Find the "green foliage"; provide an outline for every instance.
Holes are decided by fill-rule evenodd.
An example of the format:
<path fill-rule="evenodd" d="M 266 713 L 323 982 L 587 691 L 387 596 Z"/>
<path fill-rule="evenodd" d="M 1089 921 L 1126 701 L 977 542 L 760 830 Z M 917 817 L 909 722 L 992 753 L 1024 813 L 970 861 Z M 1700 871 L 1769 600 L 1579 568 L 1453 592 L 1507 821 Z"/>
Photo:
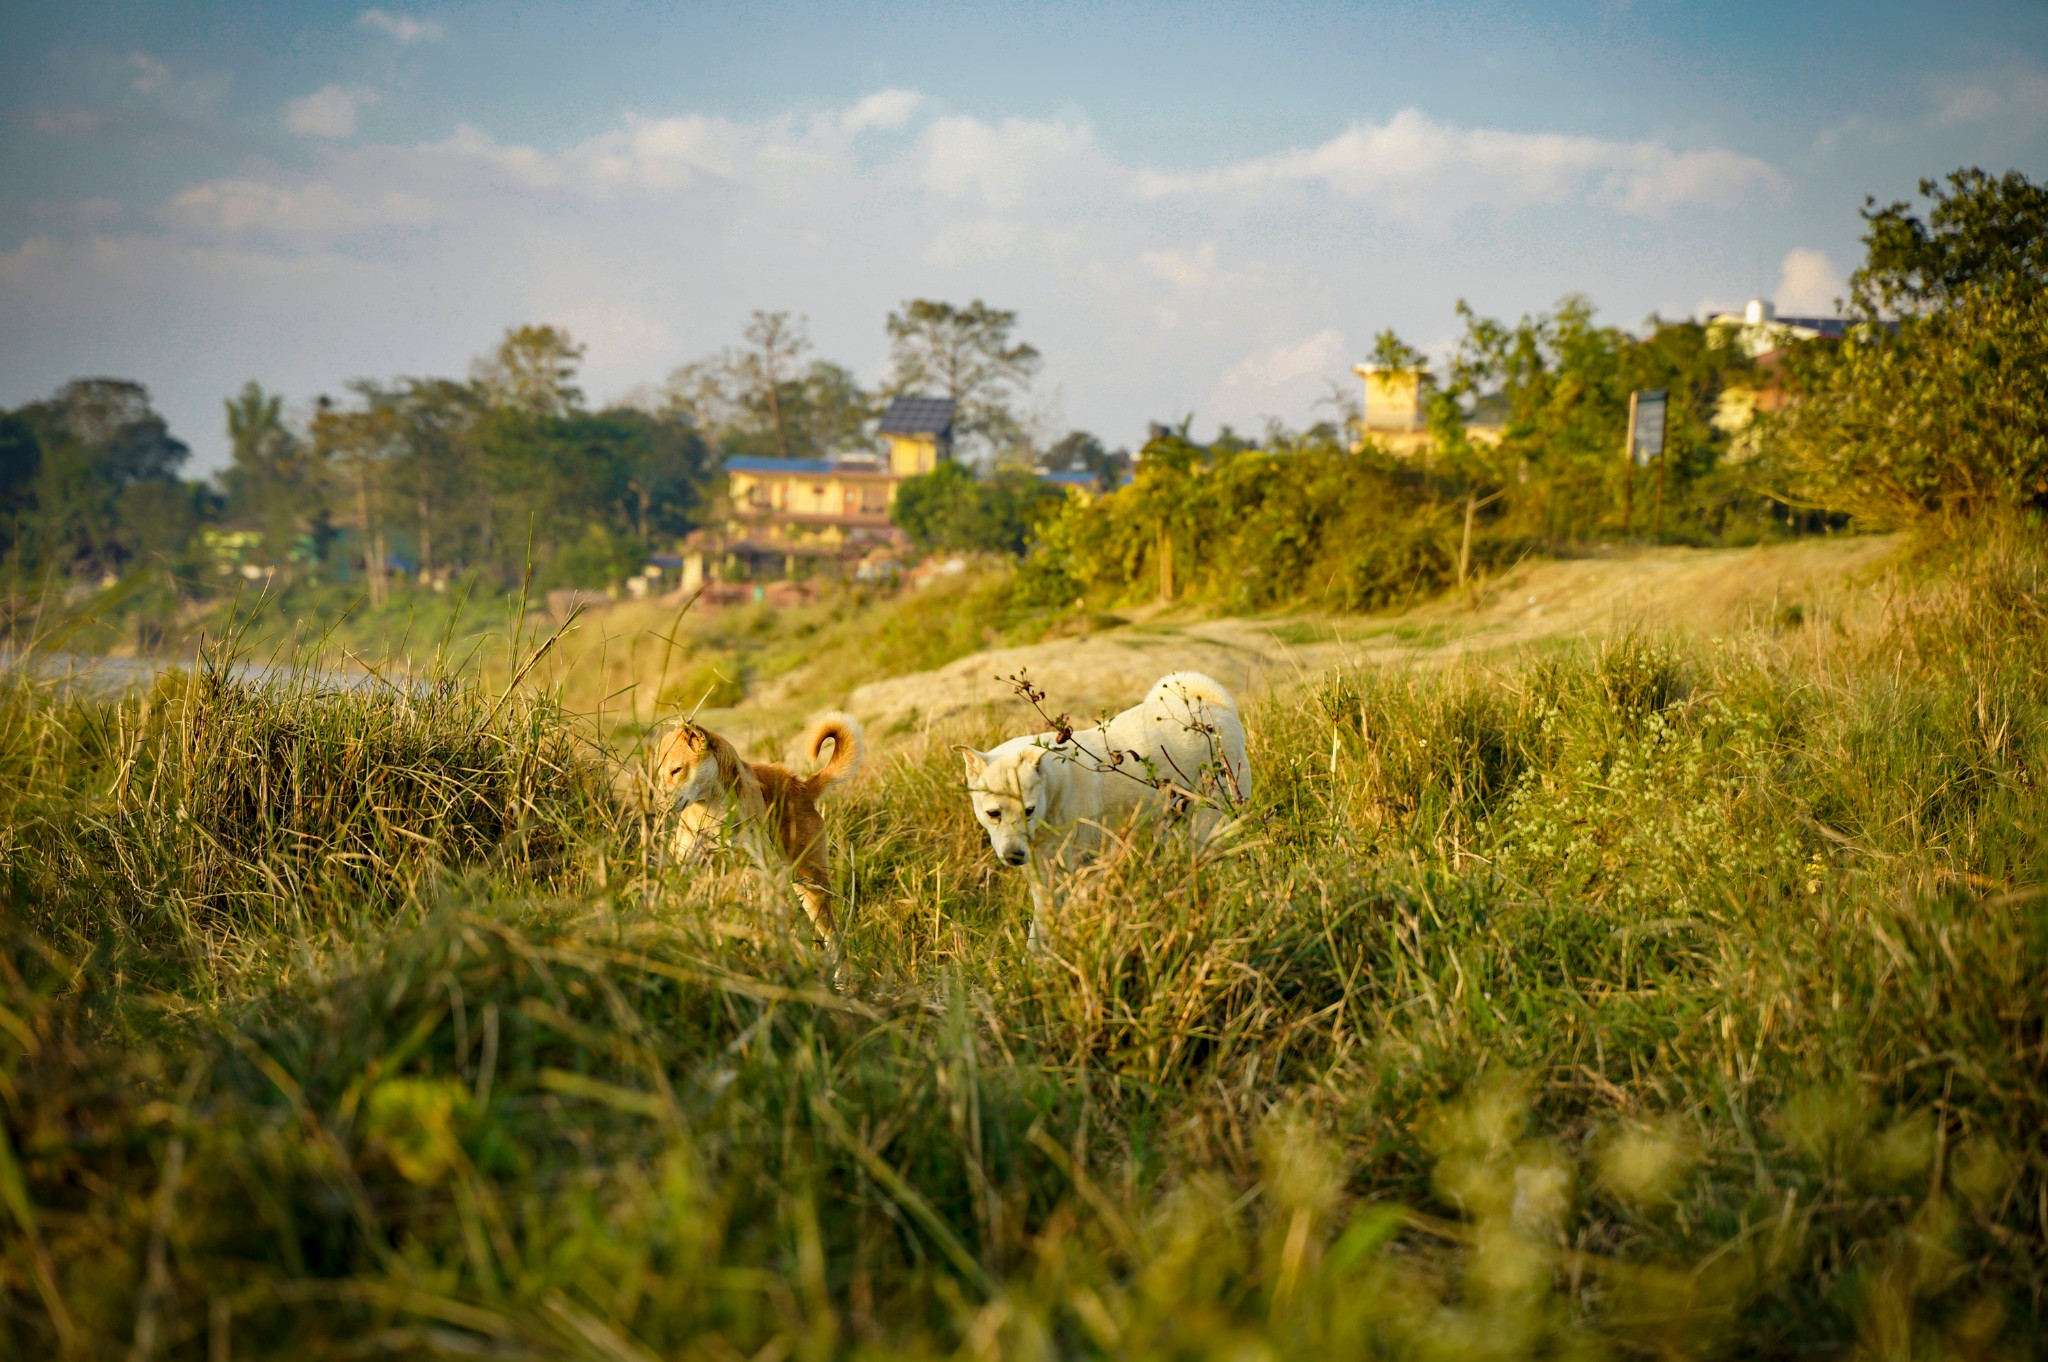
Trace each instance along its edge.
<path fill-rule="evenodd" d="M 1427 355 L 1402 340 L 1394 330 L 1387 328 L 1376 335 L 1369 358 L 1372 364 L 1384 370 L 1405 370 L 1424 369 L 1427 364 Z"/>
<path fill-rule="evenodd" d="M 2048 185 L 2035 184 L 2015 169 L 1998 178 L 1972 166 L 1949 173 L 1946 189 L 1933 179 L 1921 179 L 1917 190 L 1933 203 L 1924 223 L 1907 202 L 1897 201 L 1880 208 L 1874 198 L 1865 200 L 1866 261 L 1851 278 L 1851 290 L 1867 314 L 1874 318 L 1884 313 L 1938 309 L 1963 300 L 1965 292 L 2035 291 L 2048 286 Z"/>
<path fill-rule="evenodd" d="M 541 419 L 564 415 L 583 406 L 583 393 L 574 380 L 586 349 L 564 330 L 550 325 L 526 325 L 509 329 L 491 357 L 475 364 L 475 379 L 489 404 Z"/>
<path fill-rule="evenodd" d="M 699 433 L 682 417 L 625 408 L 585 411 L 571 379 L 577 346 L 554 328 L 526 328 L 509 334 L 491 377 L 475 386 L 436 379 L 356 383 L 357 406 L 324 408 L 314 422 L 307 457 L 315 466 L 301 484 L 325 488 L 326 517 L 299 515 L 295 523 L 319 528 L 338 512 L 368 526 L 381 554 L 407 556 L 424 570 L 458 565 L 487 572 L 501 583 L 519 582 L 531 568 L 537 585 L 604 585 L 634 570 L 656 544 L 687 532 L 711 474 L 712 457 Z"/>
<path fill-rule="evenodd" d="M 1104 490 L 1112 490 L 1127 478 L 1131 461 L 1127 450 L 1108 450 L 1097 437 L 1085 431 L 1073 430 L 1047 448 L 1039 459 L 1041 466 L 1051 471 L 1080 471 L 1095 474 Z"/>
<path fill-rule="evenodd" d="M 1555 311 L 1508 324 L 1480 316 L 1461 300 L 1457 310 L 1467 326 L 1430 414 L 1447 471 L 1500 498 L 1491 515 L 1504 531 L 1558 544 L 1653 528 L 1655 489 L 1661 479 L 1665 532 L 1708 540 L 1754 526 L 1768 515 L 1764 498 L 1746 489 L 1725 465 L 1729 439 L 1712 423 L 1723 390 L 1744 377 L 1749 361 L 1736 347 L 1716 344 L 1703 325 L 1652 318 L 1643 337 L 1596 323 L 1590 303 L 1575 294 L 1560 301 Z M 1631 474 L 1623 457 L 1630 392 L 1657 389 L 1669 393 L 1663 469 Z M 1500 426 L 1498 443 L 1475 441 L 1465 433 L 1468 418 Z"/>
<path fill-rule="evenodd" d="M 1772 506 L 1729 461 L 1729 439 L 1713 422 L 1724 388 L 1746 379 L 1748 359 L 1695 324 L 1653 321 L 1643 337 L 1595 324 L 1590 304 L 1569 296 L 1554 311 L 1509 326 L 1459 306 L 1468 329 L 1432 402 L 1433 450 L 1399 460 L 1370 445 L 1353 455 L 1329 426 L 1297 436 L 1276 428 L 1259 447 L 1225 432 L 1206 449 L 1170 432 L 1148 444 L 1131 485 L 1089 507 L 1074 506 L 1042 525 L 1018 583 L 1028 599 L 1050 604 L 1092 593 L 1111 599 L 1197 597 L 1239 609 L 1303 603 L 1362 610 L 1428 596 L 1472 572 L 1542 545 L 1571 545 L 1629 530 L 1700 542 L 1747 541 L 1774 530 Z M 1621 454 L 1631 391 L 1667 389 L 1671 401 L 1664 465 L 1632 486 Z M 1417 367 L 1424 358 L 1389 331 L 1377 339 L 1376 364 Z M 1468 420 L 1492 426 L 1495 433 L 1470 434 Z M 1474 533 L 1464 539 L 1468 505 Z"/>
<path fill-rule="evenodd" d="M 571 587 L 600 588 L 616 583 L 639 568 L 646 558 L 642 542 L 609 531 L 601 524 L 587 524 L 580 537 L 558 547 L 551 561 L 548 581 Z"/>
<path fill-rule="evenodd" d="M 1955 534 L 1975 517 L 2048 508 L 2048 395 L 2040 378 L 2048 369 L 2048 289 L 1995 289 L 1973 284 L 1958 288 L 1944 307 L 1902 323 L 1896 335 L 1875 331 L 1830 347 L 1807 347 L 1789 364 L 1788 386 L 1795 400 L 1763 427 L 1765 446 L 1777 460 L 1793 495 L 1810 505 L 1849 513 L 1875 526 L 1914 526 Z"/>
<path fill-rule="evenodd" d="M 455 686 L 403 693 L 194 680 L 112 704 L 12 683 L 0 697 L 0 1078 L 0 1350 L 11 1356 L 263 1356 L 424 1355 L 1556 1357 L 2032 1356 L 2042 1348 L 2043 1235 L 2048 848 L 2048 612 L 2038 537 L 1992 540 L 1888 579 L 1884 614 L 1706 644 L 1623 637 L 1584 652 L 1440 674 L 1342 671 L 1247 711 L 1261 793 L 1236 839 L 1206 852 L 1141 831 L 1063 882 L 1040 953 L 1025 949 L 1026 885 L 991 866 L 943 735 L 905 740 L 827 802 L 855 983 L 835 991 L 775 878 L 660 864 L 631 789 L 608 794 L 579 731 L 552 708 Z"/>
<path fill-rule="evenodd" d="M 719 709 L 736 705 L 746 697 L 744 667 L 738 655 L 698 651 L 656 700 L 659 711 L 694 714 L 701 708 Z"/>
<path fill-rule="evenodd" d="M 1341 609 L 1366 609 L 1434 594 L 1454 578 L 1460 528 L 1453 487 L 1419 466 L 1397 461 L 1372 450 L 1353 456 L 1327 436 L 1273 449 L 1201 447 L 1176 434 L 1147 443 L 1130 484 L 1091 502 L 1070 502 L 1039 527 L 1033 551 L 1019 578 L 1029 599 L 1060 604 L 1091 592 L 1115 601 L 1163 596 L 1201 598 L 1242 610 L 1305 602 Z M 1481 562 L 1501 548 L 1491 537 L 1480 545 Z"/>
<path fill-rule="evenodd" d="M 176 473 L 190 451 L 172 436 L 141 385 L 123 380 L 94 378 L 71 381 L 50 399 L 28 405 L 0 419 L 0 545 L 31 575 L 47 570 L 83 576 L 120 572 L 132 563 L 178 555 L 212 505 L 203 490 L 180 481 Z"/>
<path fill-rule="evenodd" d="M 958 461 L 943 461 L 930 473 L 907 478 L 899 485 L 890 518 L 922 549 L 1017 555 L 1024 551 L 1033 525 L 1064 500 L 1064 492 L 1041 483 L 1028 469 L 1004 467 L 981 479 Z"/>
<path fill-rule="evenodd" d="M 324 538 L 331 516 L 327 509 L 333 497 L 332 474 L 309 443 L 298 438 L 283 424 L 283 395 L 267 393 L 252 379 L 236 397 L 225 401 L 232 462 L 221 476 L 226 495 L 224 519 L 261 533 L 267 562 L 288 562 L 302 535 Z M 315 557 L 325 557 L 325 543 L 315 545 Z"/>

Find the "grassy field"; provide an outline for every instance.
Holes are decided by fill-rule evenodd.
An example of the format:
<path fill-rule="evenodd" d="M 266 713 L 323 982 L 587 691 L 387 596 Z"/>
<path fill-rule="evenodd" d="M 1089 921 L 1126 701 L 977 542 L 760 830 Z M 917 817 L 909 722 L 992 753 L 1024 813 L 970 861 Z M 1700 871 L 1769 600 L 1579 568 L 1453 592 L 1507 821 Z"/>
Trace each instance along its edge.
<path fill-rule="evenodd" d="M 666 869 L 651 852 L 652 822 L 586 708 L 473 672 L 405 689 L 243 685 L 205 667 L 113 704 L 11 683 L 0 699 L 0 1225 L 0 1356 L 322 1357 L 2034 1357 L 2048 1334 L 2048 564 L 2035 529 L 1872 573 L 1840 608 L 1784 610 L 1721 639 L 1629 632 L 1421 673 L 1358 667 L 1315 677 L 1247 714 L 1259 795 L 1239 835 L 1206 852 L 1142 831 L 1065 884 L 1043 955 L 1024 950 L 1025 884 L 994 866 L 962 796 L 951 733 L 905 738 L 829 799 L 852 982 L 835 991 L 773 877 Z"/>
<path fill-rule="evenodd" d="M 515 673 L 577 712 L 598 717 L 610 728 L 644 725 L 681 707 L 725 708 L 745 696 L 799 695 L 930 668 L 987 647 L 1091 630 L 1089 615 L 1015 605 L 1007 565 L 988 562 L 905 593 L 823 582 L 814 601 L 783 608 L 757 603 L 717 608 L 693 601 L 629 599 L 555 613 L 543 597 L 516 590 L 500 594 L 472 580 L 438 592 L 396 581 L 383 602 L 372 607 L 358 586 L 293 584 L 275 590 L 256 583 L 239 593 L 189 605 L 170 623 L 146 592 L 118 588 L 66 634 L 66 647 L 80 653 L 134 656 L 136 637 L 155 636 L 154 657 L 191 659 L 208 640 L 234 635 L 239 658 L 276 669 L 315 664 L 340 674 L 370 669 L 395 677 L 453 675 L 500 687 Z"/>

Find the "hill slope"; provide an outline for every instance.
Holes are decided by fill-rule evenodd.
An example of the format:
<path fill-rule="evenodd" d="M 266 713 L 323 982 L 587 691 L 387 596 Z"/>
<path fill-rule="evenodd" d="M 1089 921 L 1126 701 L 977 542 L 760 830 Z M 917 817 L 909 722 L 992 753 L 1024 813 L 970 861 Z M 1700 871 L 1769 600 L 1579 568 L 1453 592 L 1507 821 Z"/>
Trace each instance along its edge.
<path fill-rule="evenodd" d="M 1746 550 L 1652 549 L 1526 564 L 1472 593 L 1384 616 L 1299 616 L 1199 619 L 1164 612 L 1086 636 L 980 651 L 931 669 L 839 688 L 813 668 L 729 710 L 709 712 L 708 722 L 749 739 L 787 732 L 809 708 L 839 704 L 861 719 L 877 738 L 1022 714 L 1004 678 L 1025 670 L 1058 707 L 1082 716 L 1131 704 L 1159 674 L 1192 669 L 1213 675 L 1249 700 L 1342 665 L 1428 666 L 1615 632 L 1637 624 L 1716 632 L 1796 609 L 1802 616 L 1848 609 L 1856 579 L 1897 549 L 1891 538 L 1865 537 L 1806 541 Z"/>

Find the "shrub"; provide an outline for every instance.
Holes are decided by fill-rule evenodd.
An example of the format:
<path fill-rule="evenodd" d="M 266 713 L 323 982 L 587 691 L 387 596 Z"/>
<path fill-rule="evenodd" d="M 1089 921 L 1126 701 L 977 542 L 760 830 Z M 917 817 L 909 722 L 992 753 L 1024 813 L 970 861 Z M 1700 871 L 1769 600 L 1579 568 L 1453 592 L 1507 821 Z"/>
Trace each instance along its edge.
<path fill-rule="evenodd" d="M 1940 310 L 1901 322 L 1898 334 L 1869 333 L 1834 347 L 1803 347 L 1793 371 L 1794 402 L 1765 427 L 1766 447 L 1780 462 L 1796 496 L 1812 506 L 1849 513 L 1874 526 L 1924 528 L 1951 535 L 1973 516 L 2048 510 L 2048 390 L 2040 377 L 2048 371 L 2048 289 L 1965 286 Z"/>
<path fill-rule="evenodd" d="M 1064 497 L 1060 491 L 1040 483 L 1028 469 L 1002 468 L 986 479 L 978 478 L 963 464 L 947 460 L 930 473 L 904 479 L 891 510 L 892 519 L 921 549 L 1018 555 L 1023 552 L 1033 524 Z"/>

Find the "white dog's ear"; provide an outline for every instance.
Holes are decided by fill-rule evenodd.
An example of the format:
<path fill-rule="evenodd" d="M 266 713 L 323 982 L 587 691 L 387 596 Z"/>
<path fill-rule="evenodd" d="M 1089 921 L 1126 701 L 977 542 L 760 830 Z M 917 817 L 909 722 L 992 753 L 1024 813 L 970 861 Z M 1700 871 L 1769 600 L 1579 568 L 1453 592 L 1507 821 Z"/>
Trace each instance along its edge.
<path fill-rule="evenodd" d="M 986 768 L 987 755 L 964 744 L 954 744 L 950 749 L 962 755 L 966 773 L 969 780 L 977 779 Z"/>

